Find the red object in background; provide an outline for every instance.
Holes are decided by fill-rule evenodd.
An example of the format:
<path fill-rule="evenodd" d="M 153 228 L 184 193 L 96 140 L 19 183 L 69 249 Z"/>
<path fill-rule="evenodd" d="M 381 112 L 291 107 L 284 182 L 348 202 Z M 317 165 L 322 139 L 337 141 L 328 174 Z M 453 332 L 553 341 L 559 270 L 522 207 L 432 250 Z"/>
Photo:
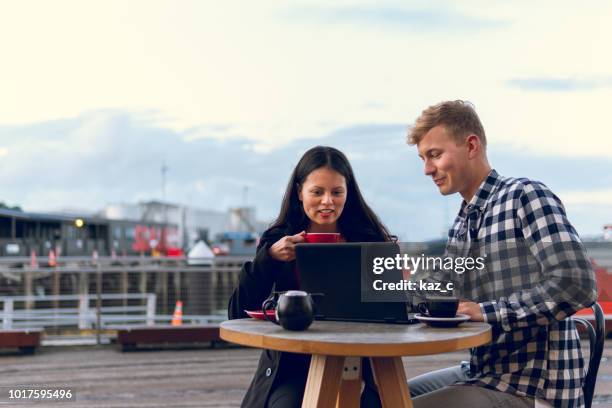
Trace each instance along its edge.
<path fill-rule="evenodd" d="M 38 268 L 38 263 L 37 259 L 36 252 L 33 248 L 31 251 L 30 260 L 30 267 L 33 269 Z"/>
<path fill-rule="evenodd" d="M 183 250 L 175 246 L 178 245 L 178 233 L 176 228 L 142 225 L 137 225 L 135 228 L 135 234 L 134 241 L 131 248 L 136 252 L 145 253 L 151 251 L 157 251 L 157 253 L 162 255 L 179 257 L 184 255 Z"/>
<path fill-rule="evenodd" d="M 598 293 L 598 302 L 601 306 L 605 315 L 610 315 L 608 319 L 612 319 L 612 272 L 608 272 L 606 268 L 600 267 L 593 263 L 593 267 L 595 271 Z M 580 315 L 592 315 L 593 313 L 592 309 L 588 308 L 579 311 L 575 314 Z"/>
<path fill-rule="evenodd" d="M 166 251 L 166 256 L 171 257 L 182 257 L 185 255 L 184 254 L 181 248 L 173 247 L 168 247 Z"/>
<path fill-rule="evenodd" d="M 172 326 L 181 326 L 182 324 L 183 311 L 182 313 L 183 302 L 180 299 L 176 303 L 175 309 L 171 323 Z"/>
<path fill-rule="evenodd" d="M 145 226 L 137 225 L 135 228 L 135 235 L 133 244 L 132 249 L 136 252 L 146 252 L 150 250 L 149 239 L 149 229 Z"/>
<path fill-rule="evenodd" d="M 604 315 L 611 315 L 612 317 L 612 302 L 606 302 L 598 301 L 598 302 L 602 308 Z M 576 312 L 576 315 L 591 316 L 593 315 L 593 310 L 590 308 L 586 308 Z"/>
<path fill-rule="evenodd" d="M 595 271 L 598 293 L 598 302 L 602 308 L 606 324 L 606 335 L 612 331 L 612 272 L 608 272 L 605 268 L 598 266 L 593 261 L 593 267 Z M 588 320 L 594 320 L 593 310 L 590 308 L 586 308 L 577 312 L 576 315 L 584 317 Z"/>
<path fill-rule="evenodd" d="M 50 267 L 54 267 L 57 266 L 56 256 L 54 250 L 50 250 L 49 252 L 48 259 L 48 264 Z"/>
<path fill-rule="evenodd" d="M 215 256 L 222 256 L 229 255 L 229 246 L 226 244 L 222 244 L 212 247 L 212 251 Z"/>

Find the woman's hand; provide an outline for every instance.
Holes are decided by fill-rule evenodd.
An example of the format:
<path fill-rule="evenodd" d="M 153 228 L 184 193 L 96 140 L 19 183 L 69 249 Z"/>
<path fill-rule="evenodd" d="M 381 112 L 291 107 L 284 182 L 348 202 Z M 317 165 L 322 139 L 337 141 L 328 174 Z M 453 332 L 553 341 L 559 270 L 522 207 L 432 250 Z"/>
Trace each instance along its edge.
<path fill-rule="evenodd" d="M 269 250 L 269 255 L 276 260 L 288 262 L 295 260 L 295 244 L 305 242 L 305 238 L 304 237 L 305 231 L 304 231 L 292 236 L 286 236 L 282 238 L 271 246 Z"/>

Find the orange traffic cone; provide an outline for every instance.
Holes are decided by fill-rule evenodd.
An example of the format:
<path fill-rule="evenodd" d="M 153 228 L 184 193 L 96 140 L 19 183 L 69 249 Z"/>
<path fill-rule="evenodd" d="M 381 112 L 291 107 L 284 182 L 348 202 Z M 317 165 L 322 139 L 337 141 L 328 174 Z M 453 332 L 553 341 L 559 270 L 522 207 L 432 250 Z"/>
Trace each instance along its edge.
<path fill-rule="evenodd" d="M 171 323 L 172 326 L 178 326 L 182 325 L 182 318 L 183 314 L 182 311 L 182 307 L 183 303 L 180 300 L 176 302 L 176 304 L 173 316 Z"/>
<path fill-rule="evenodd" d="M 55 253 L 54 250 L 49 250 L 48 260 L 48 264 L 50 267 L 54 267 L 58 265 L 57 264 Z"/>
<path fill-rule="evenodd" d="M 33 248 L 31 251 L 30 262 L 30 266 L 33 270 L 34 269 L 38 268 L 38 263 L 37 259 L 36 252 Z"/>

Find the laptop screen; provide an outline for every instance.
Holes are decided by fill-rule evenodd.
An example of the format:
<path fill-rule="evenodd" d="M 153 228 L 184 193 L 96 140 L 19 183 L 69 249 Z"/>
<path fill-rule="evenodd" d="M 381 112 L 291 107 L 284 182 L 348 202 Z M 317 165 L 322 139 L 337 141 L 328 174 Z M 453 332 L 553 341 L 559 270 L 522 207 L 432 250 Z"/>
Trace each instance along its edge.
<path fill-rule="evenodd" d="M 417 322 L 407 314 L 407 302 L 361 302 L 362 278 L 362 265 L 368 265 L 368 259 L 379 256 L 386 257 L 393 257 L 400 252 L 396 243 L 384 243 L 364 243 L 300 244 L 296 245 L 296 253 L 297 267 L 300 275 L 301 289 L 311 293 L 323 293 L 323 296 L 315 298 L 316 307 L 315 318 L 321 320 L 337 320 L 375 322 L 400 323 Z M 400 271 L 398 278 L 402 279 Z"/>

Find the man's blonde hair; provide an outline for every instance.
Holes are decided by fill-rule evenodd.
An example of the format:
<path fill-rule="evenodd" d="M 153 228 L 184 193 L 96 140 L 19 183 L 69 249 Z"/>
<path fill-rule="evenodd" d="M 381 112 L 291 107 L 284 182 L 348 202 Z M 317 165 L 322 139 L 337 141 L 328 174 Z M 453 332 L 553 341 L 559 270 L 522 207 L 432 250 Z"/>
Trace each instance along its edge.
<path fill-rule="evenodd" d="M 476 112 L 473 105 L 469 102 L 461 100 L 445 101 L 429 107 L 422 112 L 408 132 L 407 143 L 411 145 L 417 145 L 421 140 L 425 134 L 438 125 L 443 125 L 454 139 L 458 143 L 462 143 L 466 137 L 472 134 L 476 135 L 480 140 L 482 145 L 486 147 L 486 138 L 484 129 Z"/>

